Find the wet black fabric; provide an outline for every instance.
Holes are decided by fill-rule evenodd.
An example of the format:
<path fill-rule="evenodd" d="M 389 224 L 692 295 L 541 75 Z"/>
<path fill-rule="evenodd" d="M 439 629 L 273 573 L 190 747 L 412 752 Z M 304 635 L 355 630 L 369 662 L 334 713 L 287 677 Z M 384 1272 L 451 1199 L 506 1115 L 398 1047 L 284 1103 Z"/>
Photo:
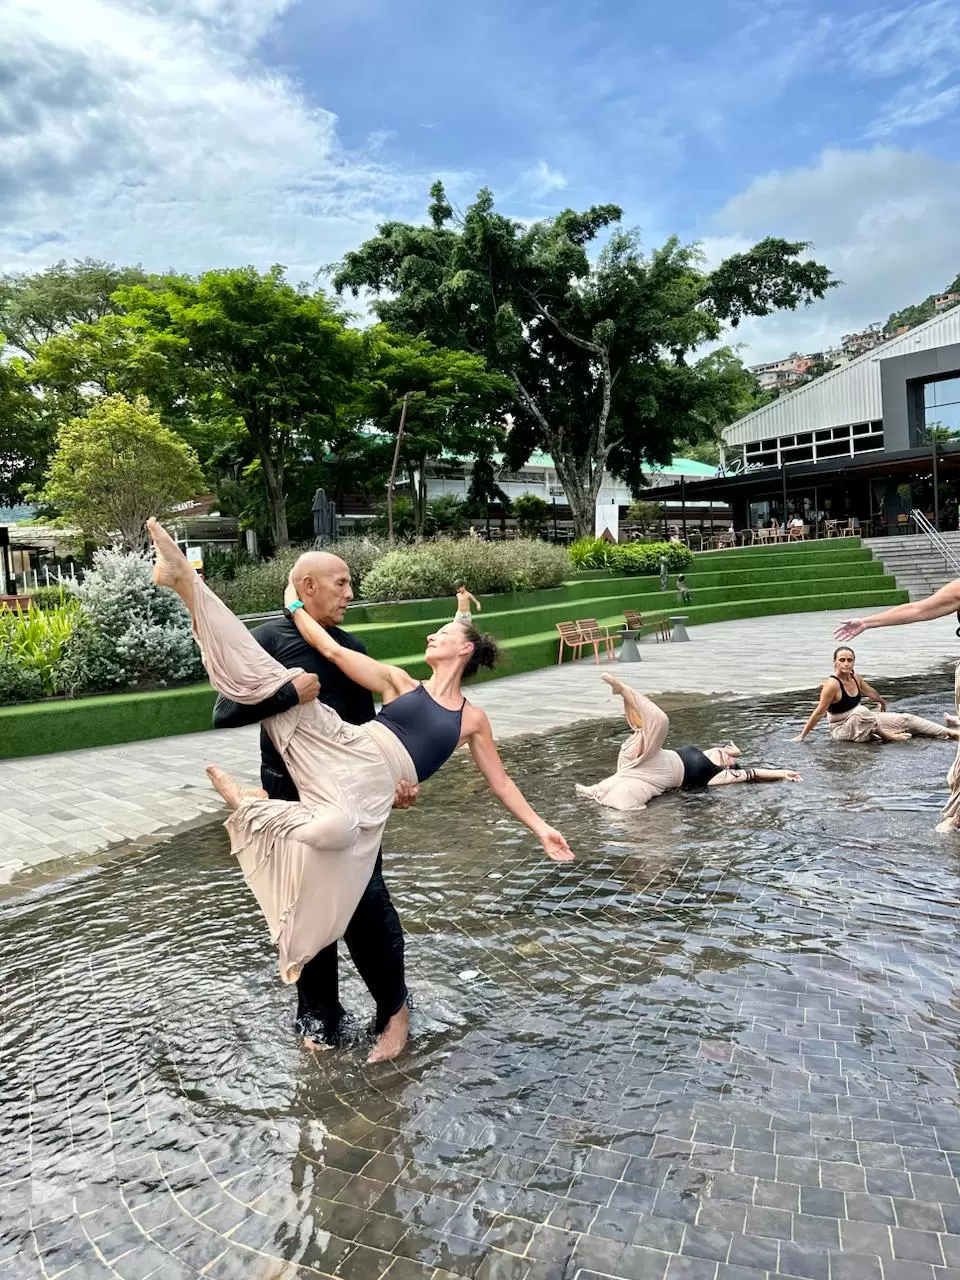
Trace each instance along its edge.
<path fill-rule="evenodd" d="M 715 764 L 708 758 L 702 750 L 695 746 L 683 746 L 675 750 L 681 760 L 684 768 L 683 789 L 691 789 L 707 786 L 712 779 L 723 771 L 722 767 Z"/>
<path fill-rule="evenodd" d="M 450 757 L 458 745 L 461 733 L 462 712 L 466 699 L 456 711 L 445 708 L 432 697 L 421 683 L 382 708 L 378 722 L 387 726 L 394 732 L 407 751 L 416 769 L 418 781 L 424 781 L 434 774 Z"/>
<path fill-rule="evenodd" d="M 405 1002 L 404 938 L 400 922 L 382 875 L 382 849 L 369 883 L 343 937 L 353 962 L 377 1006 L 376 1027 L 378 1033 Z M 346 677 L 343 672 L 304 640 L 292 619 L 283 616 L 254 630 L 253 635 L 267 652 L 288 667 L 299 667 L 318 676 L 321 686 L 319 698 L 349 723 L 362 724 L 374 718 L 375 708 L 372 694 Z M 298 1023 L 311 1018 L 321 1025 L 326 1038 L 333 1039 L 346 1014 L 340 1001 L 337 943 L 332 943 L 306 964 L 297 983 Z M 271 698 L 252 706 L 235 703 L 218 695 L 214 712 L 214 728 L 227 728 L 258 723 L 295 705 L 298 696 L 291 680 Z M 298 790 L 265 730 L 261 729 L 261 783 L 271 799 L 299 800 Z M 363 643 L 339 627 L 328 631 L 341 646 L 366 653 Z"/>
<path fill-rule="evenodd" d="M 829 708 L 829 712 L 834 715 L 841 714 L 855 709 L 861 702 L 861 695 L 858 688 L 858 692 L 855 696 L 849 694 L 838 677 L 834 676 L 833 679 L 835 679 L 840 689 L 841 696 L 839 700 L 831 704 Z"/>

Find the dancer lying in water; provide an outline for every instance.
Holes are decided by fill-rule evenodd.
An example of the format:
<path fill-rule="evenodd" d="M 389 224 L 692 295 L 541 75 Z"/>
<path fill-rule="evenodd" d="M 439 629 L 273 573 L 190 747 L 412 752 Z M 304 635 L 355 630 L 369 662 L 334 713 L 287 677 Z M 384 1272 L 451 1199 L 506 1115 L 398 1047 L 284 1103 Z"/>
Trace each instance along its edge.
<path fill-rule="evenodd" d="M 651 799 L 671 789 L 690 789 L 750 782 L 781 781 L 801 782 L 801 775 L 791 770 L 740 768 L 737 763 L 741 753 L 735 745 L 703 751 L 693 745 L 671 750 L 662 748 L 669 730 L 669 718 L 656 704 L 610 674 L 602 677 L 623 700 L 625 716 L 633 732 L 621 748 L 615 774 L 590 787 L 576 785 L 577 792 L 606 806 L 625 811 L 642 810 Z"/>
<path fill-rule="evenodd" d="M 897 742 L 906 741 L 915 735 L 943 739 L 960 739 L 960 728 L 940 725 L 915 715 L 887 712 L 885 700 L 855 669 L 855 653 L 850 647 L 840 646 L 833 654 L 834 674 L 824 682 L 817 705 L 795 741 L 803 741 L 826 714 L 831 736 L 836 741 L 864 742 L 873 741 Z M 879 710 L 874 712 L 860 705 L 864 696 L 876 702 Z"/>
<path fill-rule="evenodd" d="M 298 790 L 300 803 L 267 799 L 264 790 L 243 788 L 216 766 L 206 769 L 213 785 L 234 811 L 226 823 L 232 850 L 266 917 L 278 949 L 281 979 L 295 983 L 304 964 L 344 931 L 369 880 L 399 781 L 420 782 L 434 773 L 464 741 L 497 799 L 536 835 L 550 858 L 562 862 L 574 858 L 564 838 L 536 814 L 502 767 L 486 715 L 461 695 L 461 679 L 494 662 L 494 641 L 459 623 L 449 622 L 428 638 L 425 660 L 433 672 L 424 684 L 403 671 L 341 646 L 294 600 L 295 590 L 288 588 L 287 605 L 302 635 L 357 683 L 382 696 L 383 710 L 373 721 L 354 727 L 319 701 L 299 704 L 263 722 Z M 147 525 L 158 555 L 154 581 L 177 592 L 192 614 L 194 631 L 212 685 L 231 701 L 256 704 L 300 673 L 282 666 L 261 647 L 238 618 L 199 579 L 170 535 L 153 519 Z"/>

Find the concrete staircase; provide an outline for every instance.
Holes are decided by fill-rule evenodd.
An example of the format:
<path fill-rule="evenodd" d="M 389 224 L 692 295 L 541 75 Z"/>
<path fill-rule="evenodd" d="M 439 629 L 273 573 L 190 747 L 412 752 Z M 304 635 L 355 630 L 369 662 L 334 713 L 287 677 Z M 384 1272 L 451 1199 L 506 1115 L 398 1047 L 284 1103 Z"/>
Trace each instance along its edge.
<path fill-rule="evenodd" d="M 957 575 L 944 563 L 943 558 L 934 551 L 926 537 L 922 535 L 894 535 L 886 537 L 863 539 L 863 545 L 871 550 L 875 558 L 882 561 L 885 572 L 895 578 L 898 587 L 908 591 L 911 600 L 921 599 L 931 594 Z M 960 562 L 960 532 L 949 532 L 941 535 L 956 558 Z"/>

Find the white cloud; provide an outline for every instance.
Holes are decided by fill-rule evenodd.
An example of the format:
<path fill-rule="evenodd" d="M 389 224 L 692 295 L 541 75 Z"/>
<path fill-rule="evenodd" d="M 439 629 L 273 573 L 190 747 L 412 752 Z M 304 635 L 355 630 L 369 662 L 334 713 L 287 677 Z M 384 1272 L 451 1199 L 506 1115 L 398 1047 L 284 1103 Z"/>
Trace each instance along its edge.
<path fill-rule="evenodd" d="M 530 197 L 541 197 L 566 188 L 568 184 L 567 179 L 560 171 L 551 168 L 542 158 L 536 165 L 526 171 L 523 177 L 523 188 Z"/>
<path fill-rule="evenodd" d="M 829 266 L 844 283 L 812 307 L 743 323 L 735 336 L 748 345 L 744 357 L 753 363 L 798 350 L 815 350 L 831 345 L 842 336 L 945 287 L 960 270 L 960 164 L 892 147 L 878 147 L 869 151 L 825 151 L 815 166 L 771 173 L 754 181 L 746 190 L 729 201 L 713 219 L 714 236 L 703 242 L 710 262 L 768 235 L 813 242 L 812 256 Z"/>
<path fill-rule="evenodd" d="M 390 164 L 383 154 L 388 138 L 378 134 L 363 151 L 347 151 L 338 140 L 336 116 L 307 102 L 295 83 L 256 64 L 253 54 L 272 24 L 295 0 L 12 0 L 5 10 L 0 69 L 0 269 L 35 268 L 59 257 L 91 256 L 189 270 L 239 263 L 286 262 L 292 275 L 306 278 L 367 236 L 382 218 L 422 213 L 434 175 L 456 183 L 458 176 L 405 172 Z"/>

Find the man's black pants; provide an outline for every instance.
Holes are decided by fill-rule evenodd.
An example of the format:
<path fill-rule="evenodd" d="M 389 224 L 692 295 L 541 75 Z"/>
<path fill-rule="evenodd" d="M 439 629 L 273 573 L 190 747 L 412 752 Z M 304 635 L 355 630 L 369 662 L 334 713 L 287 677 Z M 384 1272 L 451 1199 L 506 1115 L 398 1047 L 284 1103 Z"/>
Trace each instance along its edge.
<path fill-rule="evenodd" d="M 373 874 L 344 934 L 344 939 L 354 964 L 376 1004 L 375 1029 L 378 1035 L 407 999 L 404 963 L 404 938 L 398 914 L 392 903 L 382 872 L 382 849 L 378 854 Z M 297 984 L 298 999 L 297 1022 L 311 1016 L 322 1024 L 324 1036 L 333 1040 L 345 1012 L 339 998 L 338 943 L 332 942 L 304 966 Z M 264 769 L 261 773 L 261 781 L 271 799 L 298 801 L 300 796 L 291 780 Z"/>

